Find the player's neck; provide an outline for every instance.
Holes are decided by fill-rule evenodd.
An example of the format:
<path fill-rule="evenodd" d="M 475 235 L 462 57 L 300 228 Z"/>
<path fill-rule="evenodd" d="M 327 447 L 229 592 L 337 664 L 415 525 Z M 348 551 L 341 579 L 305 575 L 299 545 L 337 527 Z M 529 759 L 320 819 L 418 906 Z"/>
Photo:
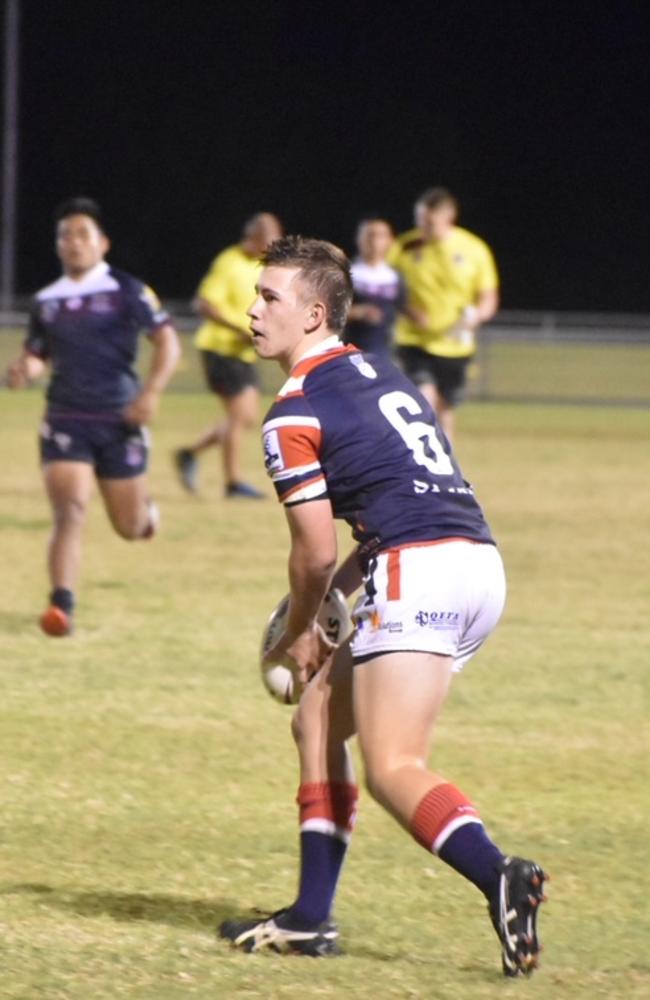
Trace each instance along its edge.
<path fill-rule="evenodd" d="M 107 267 L 106 262 L 102 259 L 91 266 L 83 269 L 77 269 L 63 268 L 63 275 L 68 279 L 79 284 L 89 275 L 101 267 Z"/>
<path fill-rule="evenodd" d="M 280 362 L 282 367 L 286 374 L 289 374 L 294 367 L 301 361 L 308 357 L 316 355 L 322 352 L 338 346 L 341 342 L 337 333 L 327 329 L 322 334 L 314 335 L 304 339 L 299 345 L 297 345 L 287 358 L 285 367 L 284 359 Z M 318 336 L 317 340 L 312 338 Z"/>
<path fill-rule="evenodd" d="M 425 242 L 433 244 L 438 244 L 447 240 L 452 234 L 454 230 L 455 226 L 450 226 L 448 229 L 440 233 L 434 233 L 424 236 Z"/>

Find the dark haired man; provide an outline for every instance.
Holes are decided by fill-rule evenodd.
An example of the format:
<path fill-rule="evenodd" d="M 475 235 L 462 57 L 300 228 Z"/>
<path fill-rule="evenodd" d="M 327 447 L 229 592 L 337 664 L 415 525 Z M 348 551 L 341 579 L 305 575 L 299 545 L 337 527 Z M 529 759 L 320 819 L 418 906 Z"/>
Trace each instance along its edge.
<path fill-rule="evenodd" d="M 47 557 L 51 587 L 49 605 L 39 620 L 44 633 L 53 636 L 69 635 L 72 629 L 84 521 L 95 477 L 113 528 L 124 539 L 149 538 L 155 531 L 158 512 L 150 499 L 147 482 L 148 437 L 146 426 L 157 411 L 159 399 L 181 355 L 176 331 L 152 290 L 138 280 L 104 261 L 110 246 L 96 201 L 74 197 L 56 209 L 56 250 L 64 274 L 35 295 L 22 356 L 8 368 L 7 383 L 15 389 L 38 377 L 48 363 L 51 367 L 46 412 L 40 430 L 40 450 L 45 488 L 52 509 L 53 525 Z M 134 369 L 140 331 L 147 330 L 153 349 L 149 374 L 141 386 Z"/>
<path fill-rule="evenodd" d="M 244 225 L 240 242 L 225 249 L 216 257 L 198 289 L 195 304 L 203 320 L 194 340 L 200 351 L 205 375 L 209 387 L 222 402 L 226 412 L 225 418 L 212 425 L 191 444 L 176 451 L 175 464 L 182 484 L 191 494 L 198 490 L 198 455 L 207 449 L 218 446 L 222 448 L 225 496 L 231 498 L 258 499 L 264 495 L 253 486 L 243 481 L 241 466 L 241 445 L 245 431 L 256 425 L 259 419 L 259 384 L 246 313 L 260 268 L 259 257 L 270 243 L 281 235 L 281 225 L 275 215 L 264 212 L 251 216 Z"/>
<path fill-rule="evenodd" d="M 352 292 L 348 261 L 339 249 L 321 241 L 289 237 L 275 242 L 265 254 L 255 301 L 249 310 L 254 344 L 260 358 L 277 360 L 288 378 L 263 422 L 267 469 L 285 509 L 291 537 L 289 560 L 290 600 L 286 630 L 267 657 L 270 663 L 285 662 L 304 689 L 292 726 L 300 760 L 299 790 L 301 869 L 298 896 L 292 905 L 263 920 L 227 921 L 219 933 L 246 952 L 266 948 L 316 956 L 336 954 L 338 932 L 331 920 L 331 905 L 356 815 L 357 789 L 347 740 L 357 731 L 370 794 L 421 844 L 475 884 L 485 896 L 502 948 L 503 970 L 508 976 L 531 972 L 537 963 L 536 909 L 542 898 L 544 872 L 533 862 L 504 856 L 486 834 L 475 806 L 459 789 L 426 767 L 433 726 L 442 708 L 453 672 L 464 667 L 498 622 L 506 592 L 501 559 L 470 485 L 465 481 L 428 402 L 390 362 L 361 352 L 340 340 Z M 316 620 L 321 602 L 332 584 L 349 594 L 365 585 L 353 611 L 357 630 L 335 653 Z M 333 576 L 337 550 L 334 521 L 345 518 L 359 546 Z"/>
<path fill-rule="evenodd" d="M 469 364 L 476 350 L 475 334 L 480 325 L 492 318 L 499 306 L 498 277 L 492 253 L 486 243 L 477 236 L 456 225 L 458 201 L 446 188 L 430 188 L 422 194 L 415 204 L 416 228 L 399 237 L 389 259 L 405 280 L 407 292 L 407 306 L 396 325 L 397 358 L 403 369 L 432 405 L 447 436 L 452 438 L 454 427 L 454 408 L 462 400 Z"/>

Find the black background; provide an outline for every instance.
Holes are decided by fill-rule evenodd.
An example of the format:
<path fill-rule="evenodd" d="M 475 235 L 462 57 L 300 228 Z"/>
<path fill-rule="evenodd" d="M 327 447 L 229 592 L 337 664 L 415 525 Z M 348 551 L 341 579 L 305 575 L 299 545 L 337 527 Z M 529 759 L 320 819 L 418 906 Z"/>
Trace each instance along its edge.
<path fill-rule="evenodd" d="M 413 201 L 423 188 L 443 182 L 460 197 L 463 224 L 486 238 L 495 251 L 502 275 L 505 307 L 650 312 L 648 234 L 648 34 L 645 2 L 436 2 L 381 5 L 377 3 L 191 2 L 45 2 L 22 0 L 18 282 L 21 293 L 31 291 L 56 276 L 51 220 L 53 205 L 70 194 L 90 194 L 102 203 L 114 246 L 112 261 L 148 280 L 165 297 L 189 297 L 217 249 L 237 239 L 243 218 L 259 209 L 278 212 L 289 231 L 332 239 L 351 251 L 355 222 L 368 212 L 383 214 L 400 230 L 410 227 Z"/>

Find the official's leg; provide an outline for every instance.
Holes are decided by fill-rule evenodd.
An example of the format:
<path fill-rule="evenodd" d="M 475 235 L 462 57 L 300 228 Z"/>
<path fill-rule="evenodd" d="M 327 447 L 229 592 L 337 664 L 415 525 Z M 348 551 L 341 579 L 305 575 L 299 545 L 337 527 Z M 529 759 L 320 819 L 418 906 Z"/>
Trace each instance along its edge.
<path fill-rule="evenodd" d="M 259 421 L 259 392 L 256 386 L 247 385 L 239 393 L 223 398 L 227 416 L 223 440 L 223 453 L 224 475 L 227 495 L 240 495 L 236 488 L 242 485 L 241 460 L 242 440 L 246 431 L 256 426 Z"/>
<path fill-rule="evenodd" d="M 215 352 L 202 351 L 202 360 L 206 379 L 211 391 L 219 397 L 225 409 L 225 419 L 213 425 L 191 445 L 175 451 L 174 460 L 182 484 L 190 493 L 198 490 L 198 453 L 212 446 L 222 446 L 226 495 L 232 497 L 259 498 L 264 494 L 241 480 L 241 455 L 242 439 L 245 432 L 259 422 L 259 401 L 258 378 L 254 365 L 233 357 L 223 356 Z"/>
<path fill-rule="evenodd" d="M 432 403 L 436 416 L 445 435 L 449 441 L 453 443 L 455 432 L 455 408 L 434 388 L 434 402 Z"/>
<path fill-rule="evenodd" d="M 227 425 L 225 419 L 220 419 L 206 430 L 191 444 L 186 449 L 180 449 L 193 455 L 197 455 L 208 448 L 218 446 L 223 443 Z"/>

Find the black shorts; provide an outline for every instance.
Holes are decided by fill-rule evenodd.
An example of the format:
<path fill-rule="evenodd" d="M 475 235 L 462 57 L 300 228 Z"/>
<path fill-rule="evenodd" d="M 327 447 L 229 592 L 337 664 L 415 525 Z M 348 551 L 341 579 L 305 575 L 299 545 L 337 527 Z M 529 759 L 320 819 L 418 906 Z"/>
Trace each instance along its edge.
<path fill-rule="evenodd" d="M 259 379 L 257 371 L 254 365 L 234 357 L 222 355 L 212 351 L 202 350 L 201 355 L 205 376 L 210 389 L 218 395 L 226 397 L 234 397 L 250 386 L 257 388 L 259 384 Z"/>
<path fill-rule="evenodd" d="M 471 356 L 459 357 L 446 357 L 431 354 L 417 347 L 409 346 L 401 346 L 396 349 L 396 359 L 402 369 L 415 385 L 433 384 L 440 395 L 448 405 L 453 406 L 461 402 L 464 395 L 467 371 Z"/>
<path fill-rule="evenodd" d="M 145 427 L 126 424 L 115 415 L 95 416 L 55 415 L 46 414 L 40 428 L 39 437 L 41 462 L 45 464 L 57 461 L 77 461 L 92 465 L 98 478 L 109 479 L 129 479 L 143 474 L 147 469 L 149 449 L 149 435 Z"/>

